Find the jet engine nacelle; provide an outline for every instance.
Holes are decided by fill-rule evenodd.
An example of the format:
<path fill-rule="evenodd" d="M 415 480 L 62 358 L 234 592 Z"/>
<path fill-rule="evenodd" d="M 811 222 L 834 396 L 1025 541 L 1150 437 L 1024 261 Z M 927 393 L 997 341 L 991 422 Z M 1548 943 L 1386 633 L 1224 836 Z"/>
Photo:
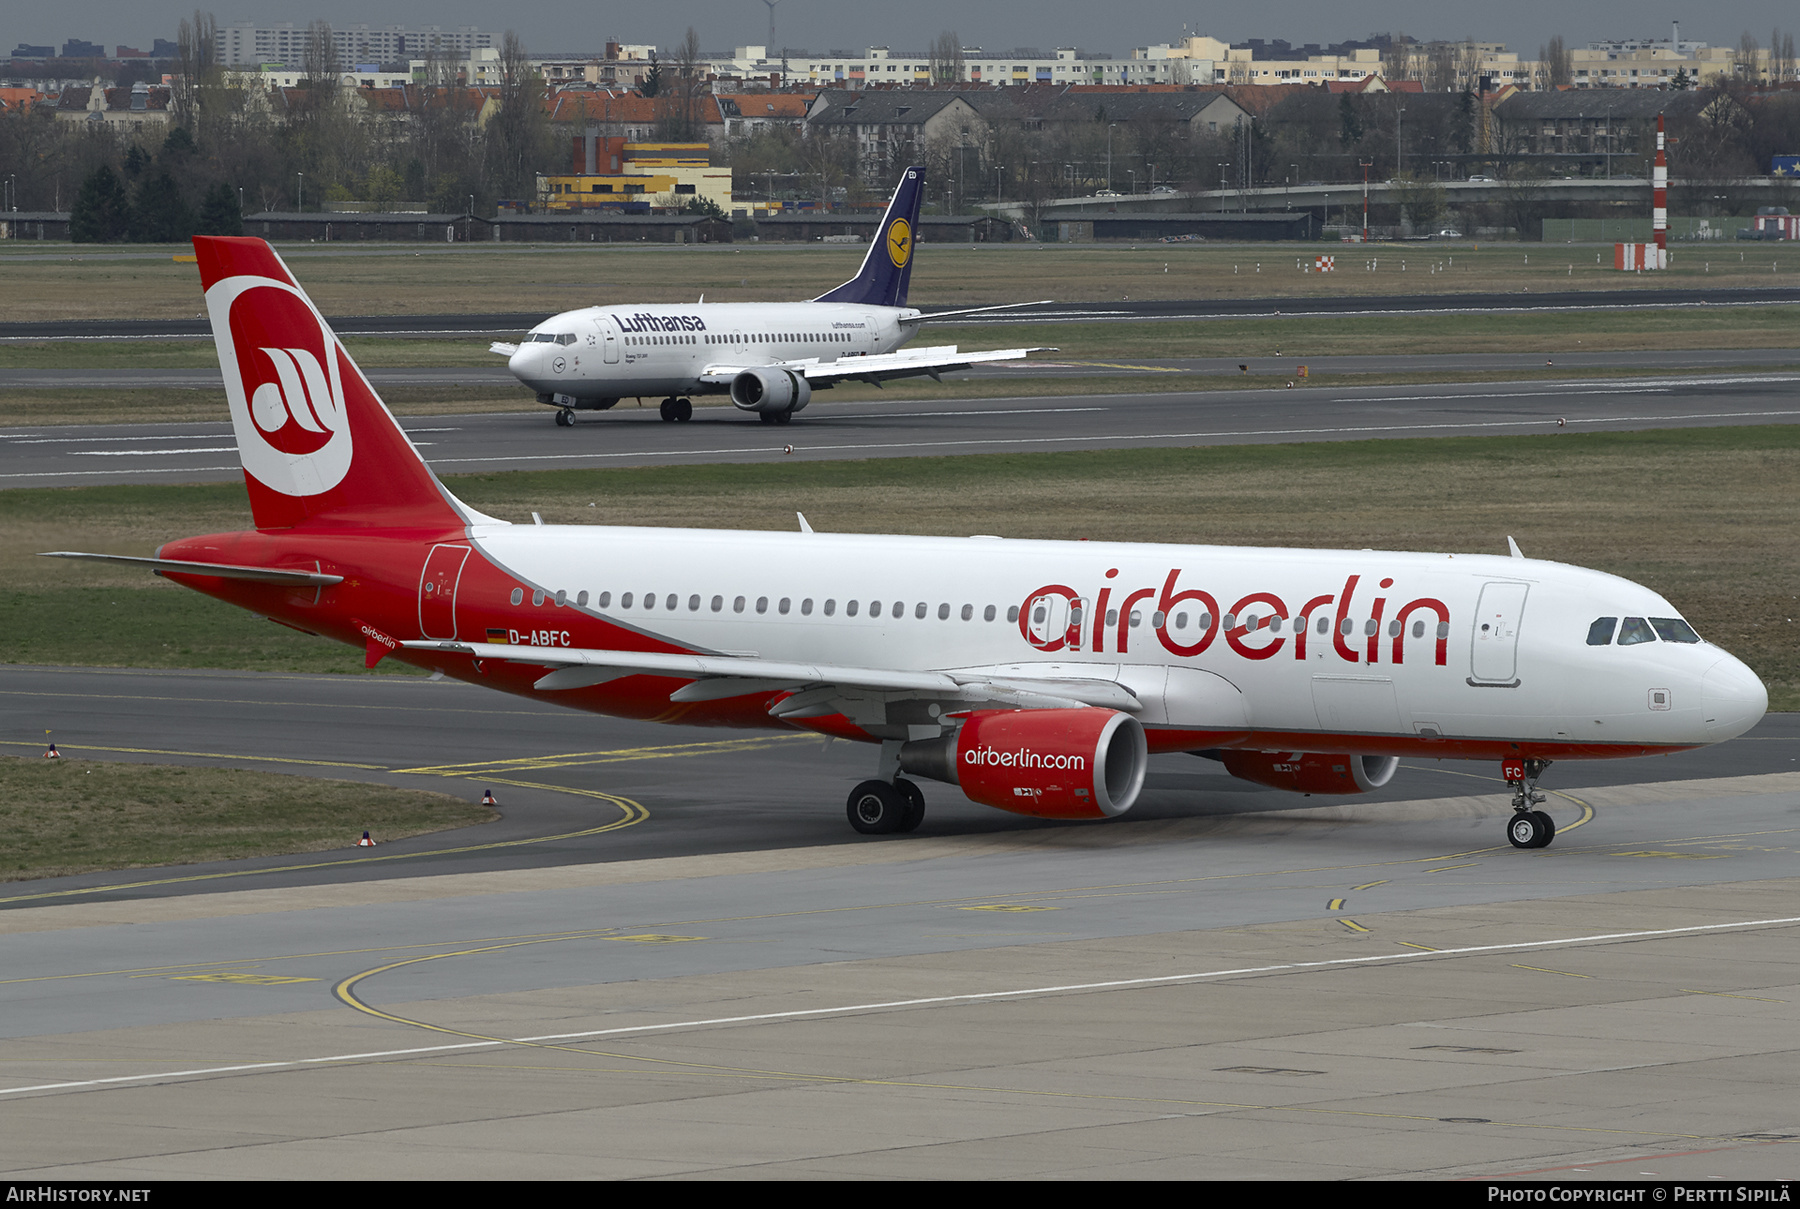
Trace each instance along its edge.
<path fill-rule="evenodd" d="M 1357 794 L 1383 786 L 1392 778 L 1398 766 L 1398 757 L 1226 750 L 1217 754 L 1229 773 L 1234 777 L 1281 789 L 1308 794 Z"/>
<path fill-rule="evenodd" d="M 805 408 L 810 401 L 812 388 L 803 374 L 777 367 L 757 367 L 743 370 L 731 380 L 730 397 L 734 405 L 742 410 L 767 413 L 796 412 Z"/>
<path fill-rule="evenodd" d="M 1010 812 L 1046 818 L 1093 819 L 1120 815 L 1131 807 L 1143 786 L 1147 764 L 1147 746 L 1143 726 L 1131 715 L 1099 708 L 1023 711 L 978 711 L 970 714 L 958 732 L 942 738 L 909 742 L 900 749 L 902 770 L 958 785 L 971 800 Z"/>

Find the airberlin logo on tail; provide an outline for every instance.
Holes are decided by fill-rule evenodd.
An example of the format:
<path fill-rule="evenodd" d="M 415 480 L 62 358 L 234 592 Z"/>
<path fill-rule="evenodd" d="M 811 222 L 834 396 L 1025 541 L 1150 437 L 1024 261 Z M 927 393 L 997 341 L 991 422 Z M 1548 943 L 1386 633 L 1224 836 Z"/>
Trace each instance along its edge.
<path fill-rule="evenodd" d="M 296 287 L 264 277 L 244 276 L 220 280 L 208 291 L 207 302 L 219 349 L 222 373 L 244 470 L 263 485 L 282 494 L 299 497 L 319 495 L 337 486 L 348 473 L 352 459 L 351 432 L 346 413 L 342 365 L 334 337 L 308 299 Z"/>

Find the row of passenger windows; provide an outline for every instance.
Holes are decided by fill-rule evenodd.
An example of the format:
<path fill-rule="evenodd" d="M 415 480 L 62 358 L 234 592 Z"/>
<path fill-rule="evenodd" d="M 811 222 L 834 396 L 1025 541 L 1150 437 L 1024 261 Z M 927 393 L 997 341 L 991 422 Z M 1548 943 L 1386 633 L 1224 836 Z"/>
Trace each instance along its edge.
<path fill-rule="evenodd" d="M 1701 643 L 1700 637 L 1685 620 L 1678 618 L 1659 618 L 1625 617 L 1622 623 L 1618 617 L 1601 617 L 1591 623 L 1586 643 L 1591 646 L 1602 646 L 1612 644 L 1617 631 L 1617 645 L 1623 646 L 1658 641 L 1689 644 Z"/>
<path fill-rule="evenodd" d="M 1267 629 L 1273 634 L 1281 634 L 1289 624 L 1288 619 L 1248 613 L 1241 618 L 1245 630 Z M 1196 629 L 1203 631 L 1213 628 L 1214 618 L 1209 612 L 1202 612 L 1194 620 Z M 1362 622 L 1360 627 L 1364 636 L 1376 636 L 1380 630 L 1380 624 L 1372 618 Z M 1320 614 L 1315 625 L 1316 633 L 1323 635 L 1331 632 L 1331 617 Z M 1339 624 L 1339 631 L 1347 637 L 1358 630 L 1357 621 L 1346 617 Z M 1173 619 L 1173 627 L 1179 631 L 1187 628 L 1191 616 L 1185 612 L 1177 612 Z M 1415 618 L 1411 627 L 1413 638 L 1424 638 L 1426 622 Z M 1167 617 L 1161 610 L 1149 614 L 1152 627 L 1164 627 Z M 1240 619 L 1236 614 L 1226 613 L 1222 619 L 1226 630 L 1236 629 Z M 1397 637 L 1401 632 L 1401 621 L 1392 618 L 1387 625 L 1388 636 Z M 1104 624 L 1110 627 L 1118 625 L 1118 609 L 1108 609 Z M 1041 625 L 1046 619 L 1045 608 L 1040 604 L 1033 612 L 1033 623 Z M 1141 625 L 1143 614 L 1133 609 L 1128 620 L 1129 627 L 1136 628 Z M 1071 609 L 1070 626 L 1080 626 L 1083 620 L 1082 609 Z M 1310 618 L 1293 619 L 1291 632 L 1297 633 L 1308 626 Z M 1449 624 L 1440 622 L 1436 628 L 1436 638 L 1449 637 Z"/>
<path fill-rule="evenodd" d="M 624 593 L 618 595 L 618 609 L 675 612 L 683 607 L 680 593 Z M 920 601 L 909 606 L 913 619 L 924 620 L 934 612 L 938 620 L 949 620 L 955 612 L 964 622 L 974 620 L 977 606 L 965 604 L 954 610 L 951 604 Z M 687 611 L 723 613 L 728 605 L 725 596 L 690 594 L 685 601 Z M 909 610 L 908 602 L 871 600 L 866 604 L 867 616 L 903 618 Z M 1249 613 L 1241 619 L 1246 630 L 1265 628 L 1276 635 L 1283 632 L 1287 619 Z M 571 603 L 565 589 L 550 594 L 534 589 L 531 604 L 563 607 Z M 730 610 L 737 615 L 753 609 L 748 597 L 738 595 L 730 600 Z M 786 616 L 794 610 L 794 599 L 785 596 L 774 602 L 776 614 Z M 865 609 L 862 601 L 854 599 L 843 602 L 844 616 L 856 617 Z M 1203 612 L 1192 619 L 1198 631 L 1210 629 L 1215 622 L 1211 613 Z M 601 591 L 593 601 L 597 609 L 610 609 L 615 599 L 610 591 Z M 1047 608 L 1040 603 L 1032 610 L 1031 623 L 1040 627 L 1047 619 Z M 768 613 L 772 599 L 764 595 L 754 600 L 753 613 L 763 615 Z M 837 615 L 839 601 L 827 597 L 819 607 L 826 617 Z M 1321 614 L 1315 622 L 1318 635 L 1331 633 L 1331 617 Z M 1379 624 L 1371 618 L 1361 623 L 1362 634 L 1372 637 L 1380 633 Z M 1176 613 L 1172 621 L 1176 630 L 1187 629 L 1191 616 L 1185 611 Z M 800 616 L 813 615 L 815 599 L 802 598 L 797 606 Z M 1359 624 L 1345 617 L 1338 627 L 1343 636 L 1355 634 Z M 994 604 L 981 609 L 982 620 L 993 623 L 1000 613 Z M 1425 637 L 1426 621 L 1415 619 L 1410 627 L 1413 638 Z M 1083 610 L 1071 609 L 1068 624 L 1072 627 L 1083 625 Z M 1401 621 L 1392 618 L 1386 628 L 1390 638 L 1401 635 Z M 1151 626 L 1162 627 L 1168 621 L 1163 611 L 1150 613 Z M 1128 618 L 1130 628 L 1141 626 L 1145 614 L 1133 609 Z M 587 608 L 591 596 L 584 590 L 574 595 L 574 605 Z M 1104 623 L 1109 627 L 1119 625 L 1119 609 L 1110 609 Z M 1018 605 L 1006 608 L 1006 620 L 1013 624 L 1020 618 Z M 1235 629 L 1240 618 L 1228 612 L 1223 619 L 1225 629 Z M 1434 637 L 1445 640 L 1449 635 L 1449 624 L 1439 622 Z M 523 603 L 524 589 L 514 588 L 510 601 L 515 607 Z M 1291 623 L 1295 632 L 1306 627 L 1310 618 L 1298 618 Z"/>
<path fill-rule="evenodd" d="M 703 342 L 716 345 L 785 344 L 811 342 L 850 342 L 854 339 L 850 333 L 833 332 L 806 335 L 792 334 L 709 334 L 703 338 L 686 334 L 638 336 L 625 336 L 626 345 L 690 345 Z M 540 334 L 533 340 L 549 340 L 561 343 L 574 343 L 574 337 L 559 338 Z"/>
<path fill-rule="evenodd" d="M 619 595 L 617 603 L 620 611 L 636 608 L 643 610 L 681 611 L 682 599 L 679 593 L 658 594 L 625 592 Z M 713 595 L 709 601 L 697 593 L 686 597 L 686 611 L 722 613 L 727 607 L 726 597 Z M 867 610 L 870 617 L 888 615 L 898 618 L 906 616 L 909 604 L 904 601 L 882 602 L 868 601 Z M 534 589 L 531 597 L 534 607 L 549 603 L 562 608 L 570 603 L 567 591 L 559 590 L 552 595 Z M 748 597 L 736 595 L 729 603 L 731 612 L 742 614 L 753 607 Z M 778 615 L 789 615 L 795 608 L 794 598 L 784 597 L 773 603 Z M 613 607 L 613 593 L 602 590 L 594 600 L 595 608 L 606 609 Z M 920 601 L 910 607 L 915 619 L 925 619 L 932 611 L 929 602 Z M 860 599 L 843 602 L 844 615 L 857 617 L 864 607 Z M 824 616 L 835 616 L 840 604 L 835 598 L 827 598 L 819 607 Z M 753 610 L 756 614 L 768 614 L 772 599 L 763 595 L 754 601 Z M 798 614 L 809 617 L 815 610 L 814 598 L 803 598 L 798 603 Z M 938 620 L 948 620 L 952 614 L 952 605 L 940 602 L 935 609 Z M 973 621 L 976 607 L 966 603 L 959 609 L 962 621 Z M 992 622 L 999 615 L 996 606 L 988 605 L 982 611 L 982 620 Z M 584 590 L 575 595 L 573 602 L 577 607 L 587 607 L 590 594 Z M 516 606 L 523 603 L 524 589 L 514 588 L 510 602 Z M 1019 615 L 1018 606 L 1006 610 L 1007 621 L 1016 622 Z"/>

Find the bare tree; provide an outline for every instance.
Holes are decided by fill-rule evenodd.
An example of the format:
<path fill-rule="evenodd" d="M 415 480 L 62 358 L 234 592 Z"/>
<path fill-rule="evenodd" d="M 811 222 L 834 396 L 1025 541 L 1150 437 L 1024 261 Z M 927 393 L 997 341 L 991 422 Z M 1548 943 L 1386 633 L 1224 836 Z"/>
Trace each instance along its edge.
<path fill-rule="evenodd" d="M 955 31 L 946 30 L 939 33 L 933 40 L 928 55 L 928 68 L 931 81 L 936 84 L 959 82 L 963 79 L 965 64 L 959 37 Z"/>
<path fill-rule="evenodd" d="M 217 84 L 219 76 L 216 45 L 216 21 L 212 14 L 196 10 L 192 22 L 184 18 L 179 25 L 177 35 L 177 61 L 171 100 L 176 122 L 192 131 L 196 129 L 203 103 L 203 93 Z"/>
<path fill-rule="evenodd" d="M 486 129 L 491 184 L 503 198 L 521 198 L 535 195 L 536 168 L 548 152 L 549 134 L 543 81 L 517 34 L 510 29 L 503 34 L 499 57 L 498 106 Z"/>
<path fill-rule="evenodd" d="M 1740 39 L 1739 47 L 1734 58 L 1734 70 L 1738 77 L 1753 83 L 1757 80 L 1761 48 L 1755 36 L 1748 31 L 1744 31 Z"/>
<path fill-rule="evenodd" d="M 1566 47 L 1563 37 L 1559 34 L 1552 37 L 1540 51 L 1541 70 L 1546 77 L 1546 83 L 1551 87 L 1560 87 L 1572 84 L 1572 56 Z"/>
<path fill-rule="evenodd" d="M 1407 80 L 1415 78 L 1413 62 L 1413 43 L 1402 33 L 1397 31 L 1392 34 L 1388 45 L 1382 54 L 1382 75 L 1385 80 Z"/>

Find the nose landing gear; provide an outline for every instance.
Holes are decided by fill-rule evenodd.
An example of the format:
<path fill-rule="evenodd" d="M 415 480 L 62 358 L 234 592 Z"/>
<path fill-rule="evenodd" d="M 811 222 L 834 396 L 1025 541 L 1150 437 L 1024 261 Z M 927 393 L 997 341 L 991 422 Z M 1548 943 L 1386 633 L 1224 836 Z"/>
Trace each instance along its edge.
<path fill-rule="evenodd" d="M 1556 833 L 1555 823 L 1547 813 L 1533 808 L 1547 800 L 1545 795 L 1537 789 L 1537 782 L 1549 764 L 1549 760 L 1509 758 L 1502 762 L 1503 775 L 1514 794 L 1512 801 L 1514 814 L 1508 821 L 1506 831 L 1509 843 L 1516 848 L 1542 848 L 1550 845 Z"/>

